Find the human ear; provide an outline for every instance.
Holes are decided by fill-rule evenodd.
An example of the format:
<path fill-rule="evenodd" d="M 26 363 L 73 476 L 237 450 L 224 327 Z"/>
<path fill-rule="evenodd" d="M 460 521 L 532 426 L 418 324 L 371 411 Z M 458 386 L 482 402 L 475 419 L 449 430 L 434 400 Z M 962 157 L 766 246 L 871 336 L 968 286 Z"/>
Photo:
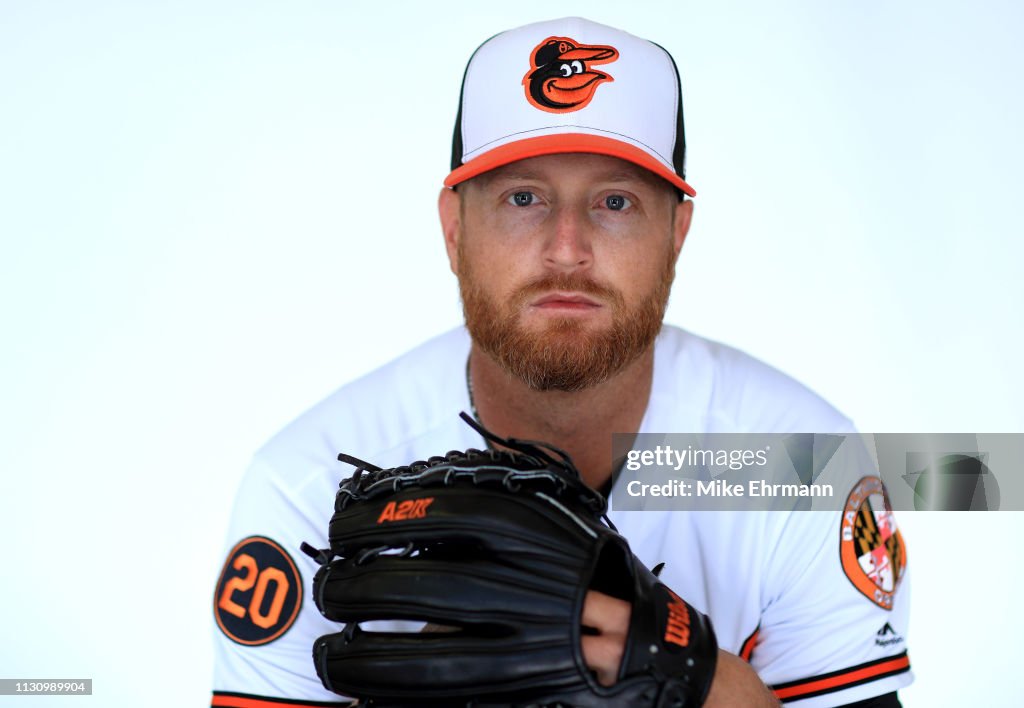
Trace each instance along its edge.
<path fill-rule="evenodd" d="M 451 271 L 458 276 L 458 244 L 461 233 L 461 195 L 453 189 L 445 187 L 441 189 L 438 200 L 438 207 L 442 230 Z"/>
<path fill-rule="evenodd" d="M 691 225 L 693 210 L 693 200 L 681 200 L 675 207 L 675 213 L 673 223 L 673 240 L 674 254 L 678 257 Z"/>

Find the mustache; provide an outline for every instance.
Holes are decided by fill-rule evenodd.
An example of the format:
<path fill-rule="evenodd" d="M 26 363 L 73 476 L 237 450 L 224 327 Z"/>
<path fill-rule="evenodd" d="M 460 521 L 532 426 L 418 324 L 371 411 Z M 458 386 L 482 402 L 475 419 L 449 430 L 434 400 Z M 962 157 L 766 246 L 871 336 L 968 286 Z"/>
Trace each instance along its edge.
<path fill-rule="evenodd" d="M 623 297 L 618 290 L 597 282 L 586 275 L 578 272 L 573 273 L 549 274 L 536 278 L 528 282 L 515 293 L 515 300 L 520 303 L 553 290 L 578 293 L 597 298 L 616 304 L 623 304 Z"/>

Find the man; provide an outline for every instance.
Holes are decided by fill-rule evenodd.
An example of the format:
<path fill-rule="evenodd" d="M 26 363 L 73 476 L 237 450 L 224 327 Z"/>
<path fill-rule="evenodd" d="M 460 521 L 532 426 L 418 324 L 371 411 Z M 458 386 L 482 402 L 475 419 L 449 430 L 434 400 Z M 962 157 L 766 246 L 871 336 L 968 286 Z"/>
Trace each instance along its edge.
<path fill-rule="evenodd" d="M 340 471 L 335 456 L 341 450 L 389 467 L 445 451 L 484 446 L 479 436 L 457 418 L 467 408 L 497 435 L 549 441 L 570 453 L 589 486 L 607 491 L 613 483 L 612 432 L 852 432 L 851 423 L 802 385 L 739 352 L 662 324 L 676 262 L 690 226 L 695 192 L 684 176 L 685 146 L 678 75 L 672 57 L 657 45 L 576 17 L 505 31 L 484 43 L 467 65 L 454 138 L 452 168 L 438 201 L 445 246 L 462 295 L 467 327 L 443 335 L 337 392 L 287 428 L 258 453 L 241 487 L 232 522 L 230 551 L 214 596 L 218 653 L 213 706 L 321 705 L 337 698 L 320 687 L 309 658 L 312 641 L 338 628 L 320 617 L 305 587 L 316 566 L 294 552 L 302 541 L 324 538 Z M 895 691 L 912 680 L 905 651 L 907 596 L 904 564 L 896 562 L 886 595 L 858 568 L 840 563 L 841 514 L 692 513 L 676 512 L 619 513 L 611 517 L 644 563 L 668 562 L 661 579 L 713 621 L 721 652 L 707 705 L 776 705 L 775 696 L 796 706 L 897 706 Z M 603 682 L 613 682 L 629 618 L 622 602 L 593 593 L 582 618 L 599 633 L 583 638 L 585 659 Z"/>

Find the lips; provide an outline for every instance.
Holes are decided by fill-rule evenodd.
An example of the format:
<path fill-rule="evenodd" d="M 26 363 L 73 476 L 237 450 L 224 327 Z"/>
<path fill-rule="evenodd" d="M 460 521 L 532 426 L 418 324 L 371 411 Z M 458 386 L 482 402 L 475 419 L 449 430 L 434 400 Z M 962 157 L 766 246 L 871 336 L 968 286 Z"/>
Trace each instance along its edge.
<path fill-rule="evenodd" d="M 530 303 L 531 307 L 576 309 L 583 310 L 600 308 L 602 305 L 593 299 L 581 294 L 577 293 L 555 292 L 557 293 L 550 293 Z"/>

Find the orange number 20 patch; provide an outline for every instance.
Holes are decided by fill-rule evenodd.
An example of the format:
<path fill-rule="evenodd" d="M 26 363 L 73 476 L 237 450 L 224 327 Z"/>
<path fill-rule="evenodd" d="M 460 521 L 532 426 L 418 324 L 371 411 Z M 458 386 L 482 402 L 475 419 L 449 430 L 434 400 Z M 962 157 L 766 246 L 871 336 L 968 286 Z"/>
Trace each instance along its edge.
<path fill-rule="evenodd" d="M 293 560 L 279 544 L 266 537 L 253 536 L 242 540 L 231 551 L 220 575 L 214 599 L 214 611 L 218 625 L 224 634 L 234 641 L 246 645 L 266 644 L 280 637 L 295 622 L 302 599 L 302 580 Z"/>

